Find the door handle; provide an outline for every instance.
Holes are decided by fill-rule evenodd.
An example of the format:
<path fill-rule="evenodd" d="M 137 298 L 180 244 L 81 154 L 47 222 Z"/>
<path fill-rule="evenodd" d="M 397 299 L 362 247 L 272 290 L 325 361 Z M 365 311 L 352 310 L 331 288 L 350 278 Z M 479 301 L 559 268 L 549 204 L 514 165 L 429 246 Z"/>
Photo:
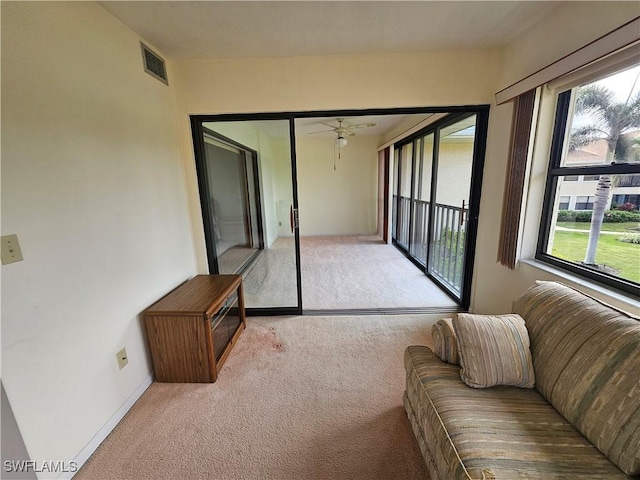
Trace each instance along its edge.
<path fill-rule="evenodd" d="M 290 223 L 291 233 L 294 233 L 294 229 L 299 227 L 299 222 L 298 209 L 294 209 L 293 205 L 291 205 L 290 210 Z"/>

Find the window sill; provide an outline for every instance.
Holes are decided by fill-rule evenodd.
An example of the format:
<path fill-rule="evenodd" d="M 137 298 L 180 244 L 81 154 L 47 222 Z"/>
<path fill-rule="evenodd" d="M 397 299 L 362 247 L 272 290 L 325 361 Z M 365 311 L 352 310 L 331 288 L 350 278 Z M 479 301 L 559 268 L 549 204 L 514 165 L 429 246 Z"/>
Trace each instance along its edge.
<path fill-rule="evenodd" d="M 562 280 L 566 281 L 569 285 L 579 290 L 586 290 L 585 293 L 628 312 L 634 315 L 638 315 L 640 311 L 640 300 L 631 294 L 629 294 L 612 289 L 583 277 L 575 275 L 569 272 L 537 260 L 533 259 L 521 259 L 519 263 L 526 265 L 535 269 L 540 270 L 558 277 Z"/>

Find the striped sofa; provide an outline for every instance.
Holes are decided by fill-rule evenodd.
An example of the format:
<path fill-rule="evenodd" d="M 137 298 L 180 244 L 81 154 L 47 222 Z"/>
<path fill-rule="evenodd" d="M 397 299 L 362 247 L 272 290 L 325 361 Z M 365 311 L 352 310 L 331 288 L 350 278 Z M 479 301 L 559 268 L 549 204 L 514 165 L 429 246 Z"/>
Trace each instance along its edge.
<path fill-rule="evenodd" d="M 566 286 L 553 282 L 539 282 L 513 303 L 513 312 L 524 318 L 530 339 L 535 381 L 535 389 L 500 386 L 480 389 L 467 387 L 460 379 L 460 367 L 440 361 L 427 346 L 410 346 L 405 350 L 406 387 L 404 406 L 433 480 L 610 479 L 640 478 L 640 336 L 640 319 L 601 303 Z"/>

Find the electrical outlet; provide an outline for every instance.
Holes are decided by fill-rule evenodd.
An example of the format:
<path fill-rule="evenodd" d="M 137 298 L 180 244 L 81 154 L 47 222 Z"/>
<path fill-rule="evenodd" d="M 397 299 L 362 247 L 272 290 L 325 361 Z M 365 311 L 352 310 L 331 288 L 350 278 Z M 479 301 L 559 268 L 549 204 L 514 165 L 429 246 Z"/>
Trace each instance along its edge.
<path fill-rule="evenodd" d="M 121 350 L 116 353 L 116 356 L 118 364 L 120 370 L 124 368 L 128 363 L 128 359 L 127 355 L 126 350 L 127 349 L 123 348 Z"/>
<path fill-rule="evenodd" d="M 9 264 L 17 262 L 24 260 L 23 259 L 21 251 L 19 244 L 17 235 L 13 234 L 9 235 L 1 236 L 1 261 L 3 265 Z"/>

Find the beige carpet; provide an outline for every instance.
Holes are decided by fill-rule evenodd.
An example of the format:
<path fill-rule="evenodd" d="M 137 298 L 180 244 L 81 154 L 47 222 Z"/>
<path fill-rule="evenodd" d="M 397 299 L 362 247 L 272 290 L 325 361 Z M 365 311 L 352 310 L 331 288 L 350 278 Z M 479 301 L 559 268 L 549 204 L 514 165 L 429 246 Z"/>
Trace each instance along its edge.
<path fill-rule="evenodd" d="M 76 476 L 76 480 L 101 479 L 330 480 L 428 480 L 429 476 L 402 405 L 404 386 L 403 351 L 410 344 L 431 344 L 430 327 L 439 317 L 432 315 L 404 315 L 400 316 L 249 318 L 248 325 L 215 384 L 153 384 Z"/>
<path fill-rule="evenodd" d="M 354 310 L 433 309 L 455 311 L 459 306 L 431 281 L 401 253 L 393 245 L 384 244 L 377 236 L 333 236 L 329 237 L 301 237 L 301 259 L 303 310 Z M 261 256 L 244 278 L 245 303 L 249 307 L 297 306 L 297 296 L 295 282 L 295 254 L 293 238 L 279 238 L 271 248 L 262 252 Z"/>
<path fill-rule="evenodd" d="M 301 243 L 303 310 L 359 309 L 446 308 L 455 309 L 458 305 L 431 281 L 395 247 L 384 243 L 377 236 L 340 236 L 336 237 L 302 237 Z"/>
<path fill-rule="evenodd" d="M 243 282 L 244 298 L 246 307 L 296 307 L 298 303 L 298 295 L 296 285 L 296 262 L 294 238 L 282 238 L 277 239 L 271 247 L 262 251 L 260 255 L 243 276 Z"/>

